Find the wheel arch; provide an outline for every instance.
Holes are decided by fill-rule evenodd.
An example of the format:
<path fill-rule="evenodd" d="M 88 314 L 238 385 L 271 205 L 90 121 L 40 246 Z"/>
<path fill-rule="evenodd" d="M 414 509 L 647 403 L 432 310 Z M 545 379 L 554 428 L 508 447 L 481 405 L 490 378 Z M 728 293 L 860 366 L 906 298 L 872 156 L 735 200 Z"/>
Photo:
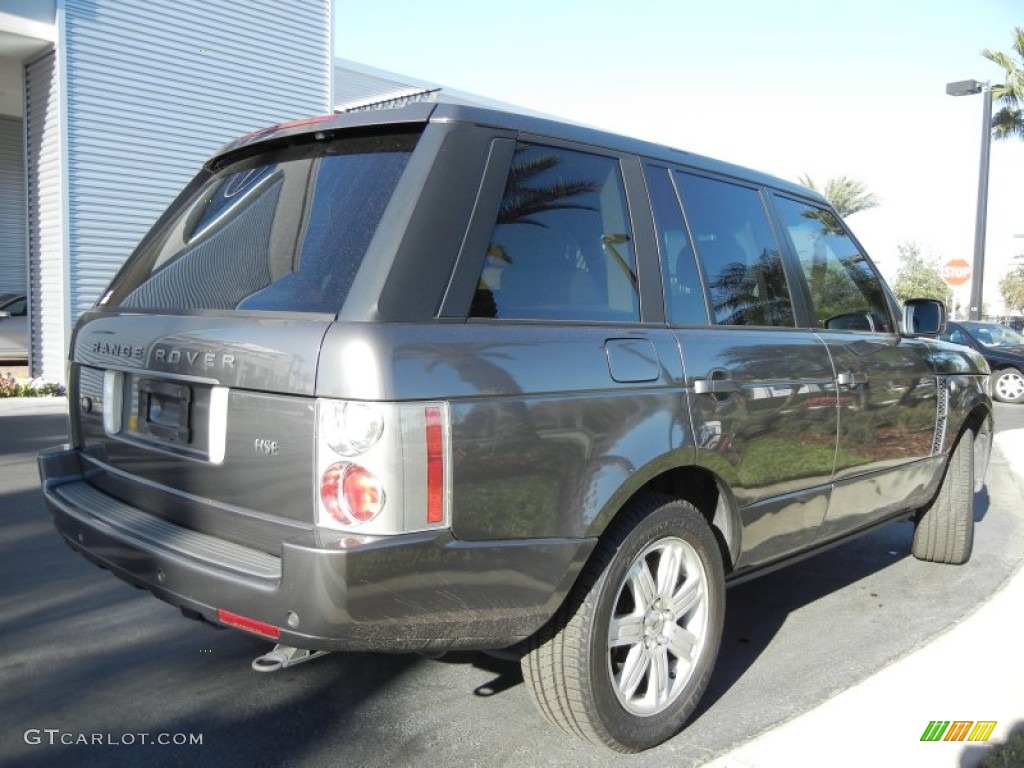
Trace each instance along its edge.
<path fill-rule="evenodd" d="M 637 482 L 613 497 L 591 524 L 589 534 L 596 536 L 602 535 L 614 521 L 640 497 L 652 494 L 659 494 L 684 500 L 694 505 L 704 518 L 718 542 L 726 572 L 731 571 L 740 553 L 742 529 L 735 499 L 722 479 L 710 470 L 693 464 L 681 464 L 667 468 L 659 467 L 657 471 L 645 473 Z"/>

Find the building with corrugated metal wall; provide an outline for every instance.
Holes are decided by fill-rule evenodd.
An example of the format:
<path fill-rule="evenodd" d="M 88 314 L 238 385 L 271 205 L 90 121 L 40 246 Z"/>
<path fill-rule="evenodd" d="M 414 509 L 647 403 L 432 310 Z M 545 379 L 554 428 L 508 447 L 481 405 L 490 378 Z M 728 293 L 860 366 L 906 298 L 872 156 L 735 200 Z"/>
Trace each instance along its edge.
<path fill-rule="evenodd" d="M 209 154 L 230 139 L 266 125 L 332 110 L 331 0 L 0 0 L 0 178 L 23 178 L 21 189 L 3 187 L 0 203 L 0 293 L 28 290 L 31 322 L 30 366 L 34 374 L 62 381 L 70 330 L 76 318 L 91 306 L 141 237 Z M 20 150 L 11 143 L 20 134 Z"/>

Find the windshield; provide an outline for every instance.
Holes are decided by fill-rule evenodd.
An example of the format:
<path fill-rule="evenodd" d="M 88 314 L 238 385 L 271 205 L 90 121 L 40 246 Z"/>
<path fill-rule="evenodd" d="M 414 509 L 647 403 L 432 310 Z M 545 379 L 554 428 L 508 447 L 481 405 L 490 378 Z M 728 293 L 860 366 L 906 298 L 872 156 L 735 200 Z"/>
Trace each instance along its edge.
<path fill-rule="evenodd" d="M 416 142 L 415 135 L 344 139 L 297 150 L 278 151 L 227 166 L 186 199 L 153 237 L 147 239 L 115 280 L 100 305 L 146 310 L 228 310 L 339 313 L 369 244 Z"/>
<path fill-rule="evenodd" d="M 969 326 L 965 326 L 969 333 L 981 344 L 986 347 L 1017 347 L 1024 346 L 1024 335 L 1010 328 L 997 324 L 992 323 L 988 324 L 973 324 Z"/>

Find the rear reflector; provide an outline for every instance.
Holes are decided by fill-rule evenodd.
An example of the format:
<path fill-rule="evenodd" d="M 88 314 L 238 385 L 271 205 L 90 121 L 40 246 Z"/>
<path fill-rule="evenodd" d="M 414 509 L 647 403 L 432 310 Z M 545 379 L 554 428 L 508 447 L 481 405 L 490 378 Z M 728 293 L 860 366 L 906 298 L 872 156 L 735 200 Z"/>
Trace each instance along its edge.
<path fill-rule="evenodd" d="M 427 453 L 427 524 L 439 524 L 444 522 L 444 446 L 441 408 L 436 406 L 430 406 L 425 409 Z"/>
<path fill-rule="evenodd" d="M 217 616 L 218 620 L 225 624 L 252 632 L 270 639 L 276 640 L 280 638 L 280 628 L 272 625 L 249 618 L 221 609 L 217 609 Z"/>

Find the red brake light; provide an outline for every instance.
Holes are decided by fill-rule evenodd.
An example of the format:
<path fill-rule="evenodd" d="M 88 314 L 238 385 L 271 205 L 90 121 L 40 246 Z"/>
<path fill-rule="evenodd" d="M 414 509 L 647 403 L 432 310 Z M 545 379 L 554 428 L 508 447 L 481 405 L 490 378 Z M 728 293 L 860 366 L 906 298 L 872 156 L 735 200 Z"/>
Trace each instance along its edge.
<path fill-rule="evenodd" d="M 358 465 L 352 464 L 345 470 L 342 481 L 342 491 L 348 512 L 358 522 L 366 522 L 374 518 L 383 508 L 385 500 L 384 490 L 380 481 L 375 475 L 368 470 Z"/>
<path fill-rule="evenodd" d="M 427 454 L 427 524 L 438 524 L 444 522 L 444 465 L 443 436 L 441 408 L 434 406 L 425 407 Z"/>
<path fill-rule="evenodd" d="M 384 506 L 386 497 L 382 483 L 372 472 L 357 464 L 340 463 L 331 465 L 321 477 L 320 486 L 321 499 L 326 509 L 335 519 L 344 524 L 360 523 L 370 521 L 379 514 Z"/>

